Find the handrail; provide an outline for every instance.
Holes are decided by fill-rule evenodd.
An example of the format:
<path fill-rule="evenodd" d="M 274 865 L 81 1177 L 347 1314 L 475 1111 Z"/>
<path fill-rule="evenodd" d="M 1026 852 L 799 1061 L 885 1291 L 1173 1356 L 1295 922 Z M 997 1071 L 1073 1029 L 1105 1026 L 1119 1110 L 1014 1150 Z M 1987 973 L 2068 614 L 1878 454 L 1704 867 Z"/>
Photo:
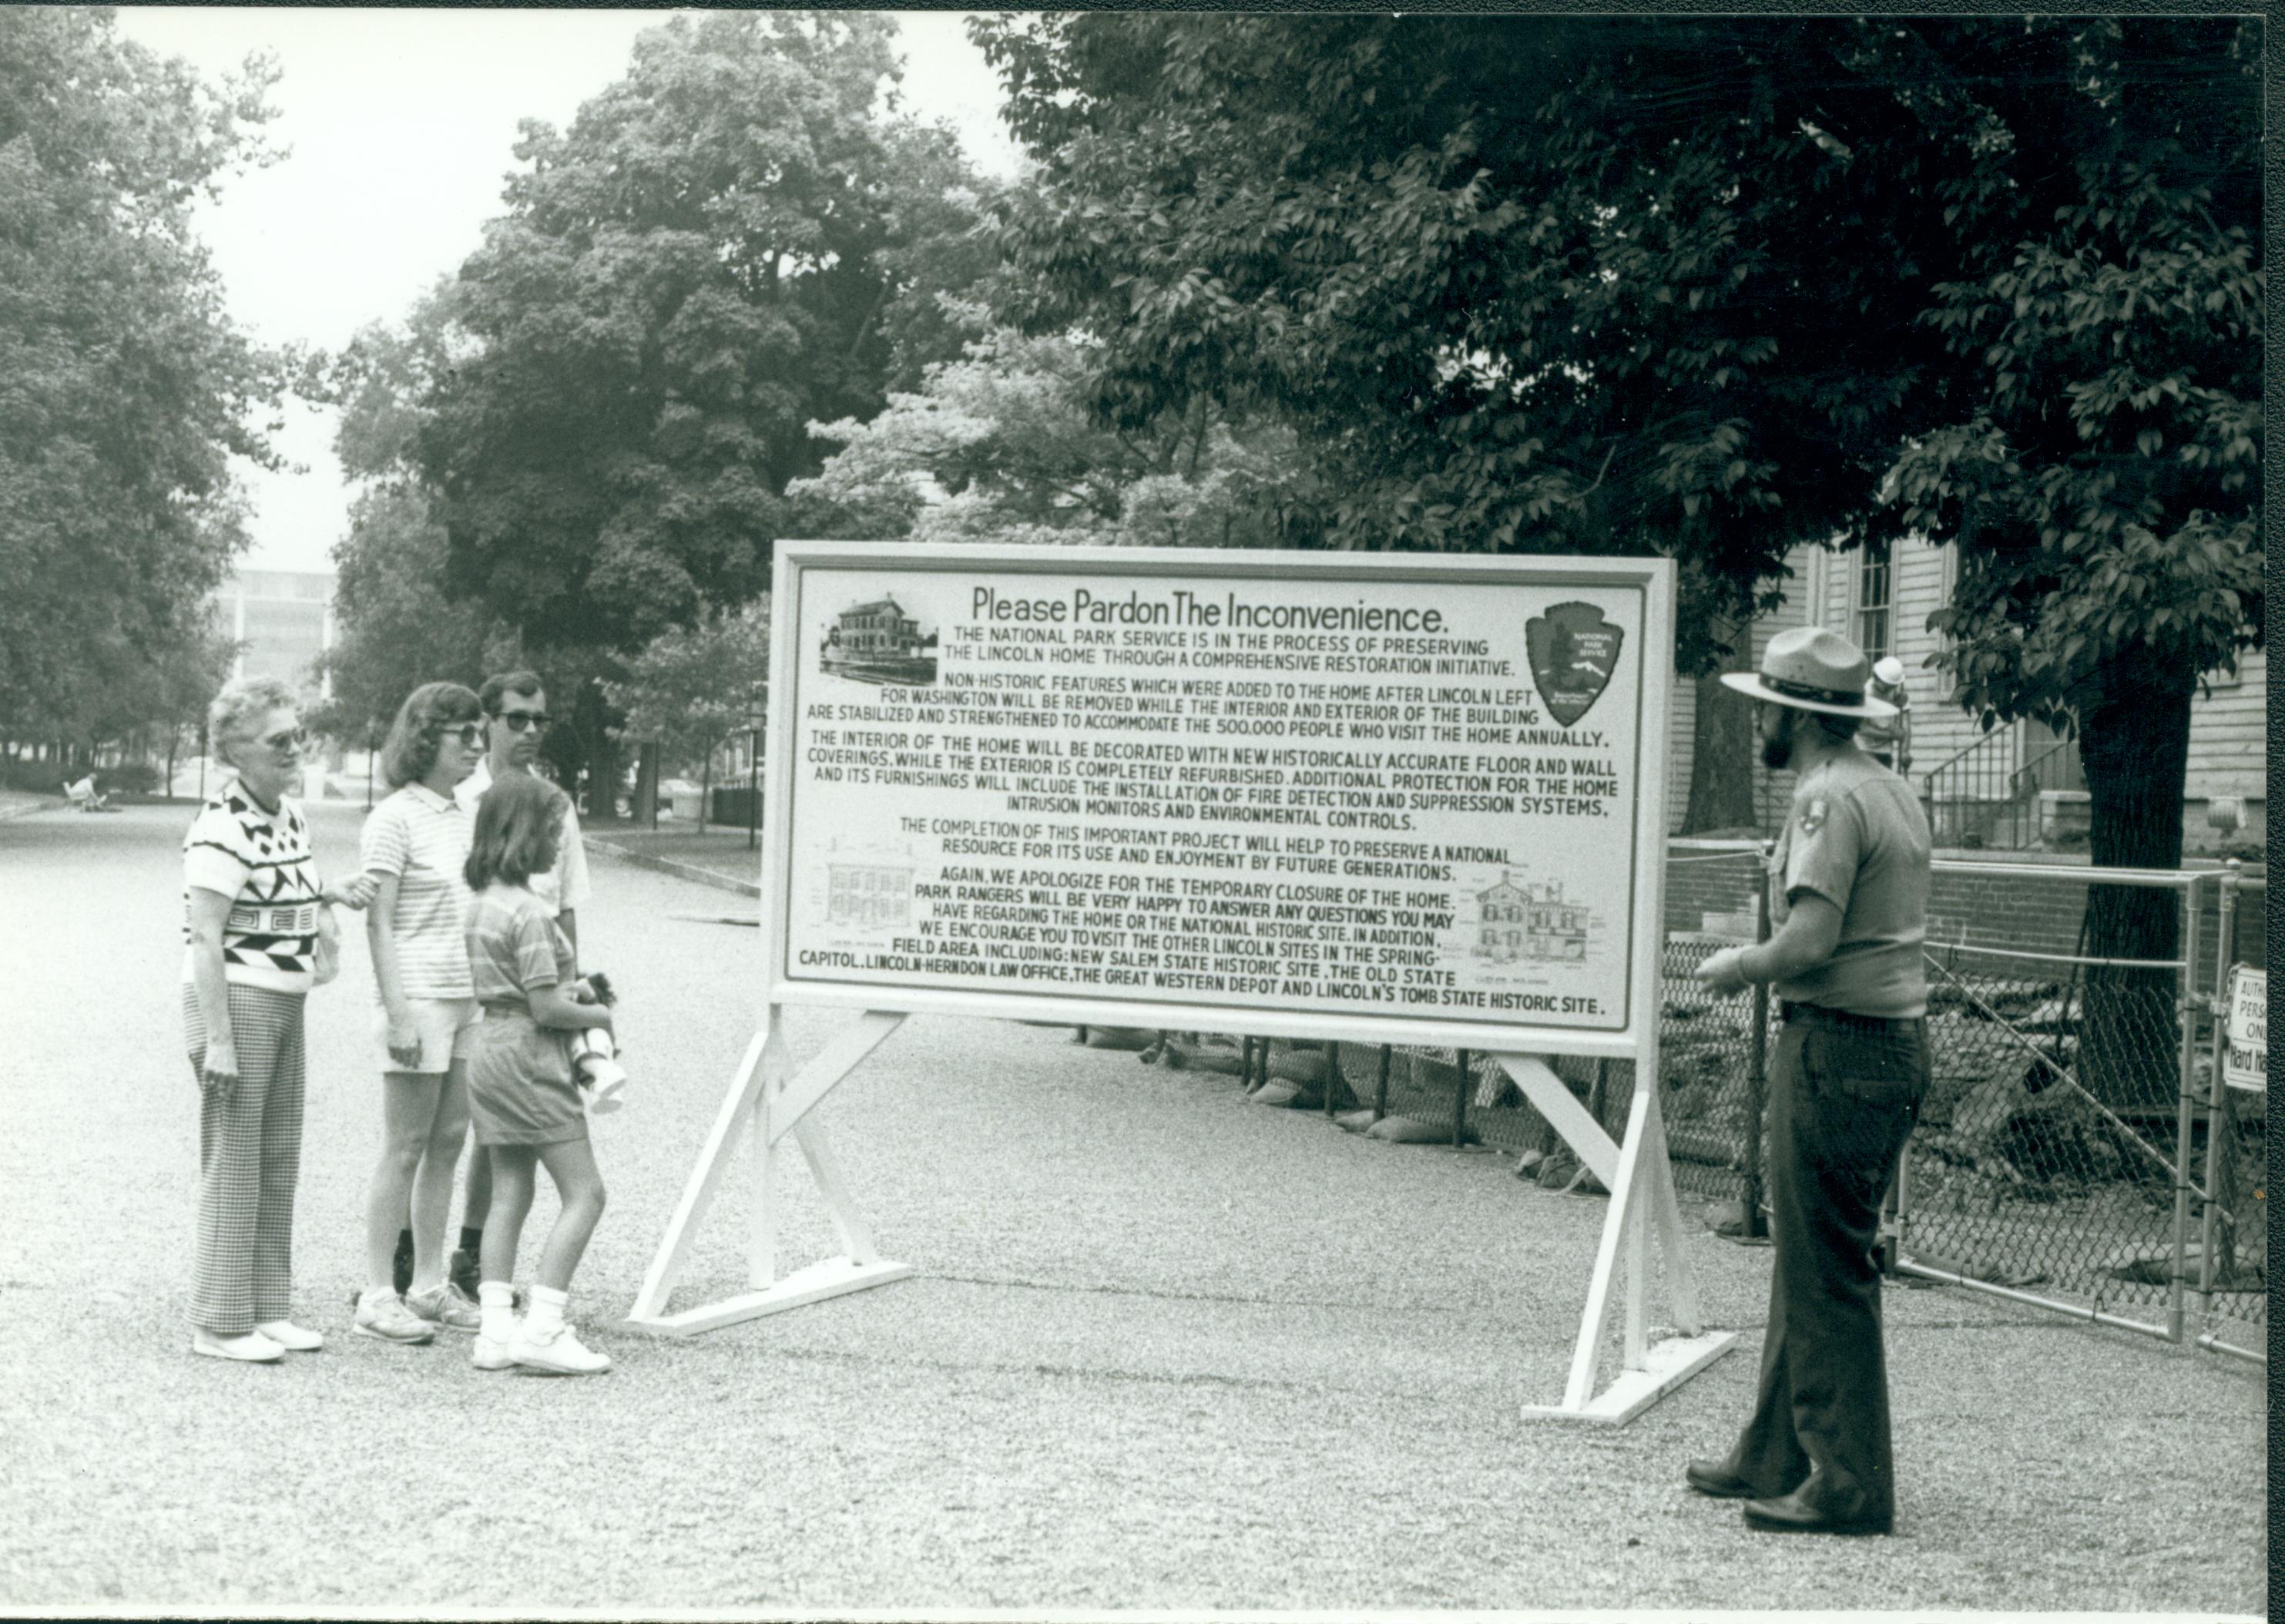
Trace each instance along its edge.
<path fill-rule="evenodd" d="M 2013 734 L 2005 727 L 1996 726 L 1988 730 L 1954 754 L 1923 774 L 1923 781 L 1932 786 L 1936 777 L 1962 761 L 1968 756 L 1996 740 L 2012 738 Z"/>

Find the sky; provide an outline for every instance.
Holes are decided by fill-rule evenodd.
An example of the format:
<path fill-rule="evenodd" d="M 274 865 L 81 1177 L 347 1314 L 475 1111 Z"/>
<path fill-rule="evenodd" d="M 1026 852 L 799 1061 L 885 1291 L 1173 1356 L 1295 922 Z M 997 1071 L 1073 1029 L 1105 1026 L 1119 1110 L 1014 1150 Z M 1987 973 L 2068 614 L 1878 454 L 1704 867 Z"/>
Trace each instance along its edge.
<path fill-rule="evenodd" d="M 211 80 L 267 51 L 283 72 L 270 98 L 279 114 L 267 133 L 289 156 L 228 184 L 218 203 L 201 204 L 196 223 L 224 280 L 232 317 L 262 341 L 336 349 L 368 321 L 401 319 L 420 296 L 479 244 L 483 223 L 497 212 L 519 121 L 529 116 L 565 126 L 583 102 L 624 74 L 634 36 L 667 18 L 664 11 L 129 7 L 117 12 L 122 33 L 154 49 L 187 59 Z M 332 414 L 291 402 L 277 444 L 294 470 L 278 474 L 241 464 L 254 543 L 242 568 L 330 570 L 330 549 L 346 530 L 349 493 L 331 451 Z M 992 173 L 1012 174 L 1017 157 L 996 114 L 997 85 L 955 12 L 900 14 L 907 45 L 903 103 L 915 116 L 951 123 L 975 163 Z"/>

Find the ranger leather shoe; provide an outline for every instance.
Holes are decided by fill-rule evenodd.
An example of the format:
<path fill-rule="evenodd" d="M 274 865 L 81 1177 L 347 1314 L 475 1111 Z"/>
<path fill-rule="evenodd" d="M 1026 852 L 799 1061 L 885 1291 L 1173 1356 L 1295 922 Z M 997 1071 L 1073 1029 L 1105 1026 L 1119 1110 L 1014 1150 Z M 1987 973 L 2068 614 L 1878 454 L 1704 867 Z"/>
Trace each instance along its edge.
<path fill-rule="evenodd" d="M 1743 1520 L 1747 1526 L 1763 1532 L 1821 1534 L 1841 1535 L 1887 1535 L 1893 1532 L 1893 1513 L 1885 1512 L 1843 1515 L 1804 1500 L 1800 1489 L 1790 1495 L 1774 1499 L 1749 1499 L 1743 1509 Z"/>
<path fill-rule="evenodd" d="M 1702 1495 L 1716 1498 L 1753 1499 L 1757 1492 L 1753 1485 L 1734 1474 L 1726 1460 L 1692 1459 L 1685 1465 L 1685 1479 L 1690 1488 Z"/>

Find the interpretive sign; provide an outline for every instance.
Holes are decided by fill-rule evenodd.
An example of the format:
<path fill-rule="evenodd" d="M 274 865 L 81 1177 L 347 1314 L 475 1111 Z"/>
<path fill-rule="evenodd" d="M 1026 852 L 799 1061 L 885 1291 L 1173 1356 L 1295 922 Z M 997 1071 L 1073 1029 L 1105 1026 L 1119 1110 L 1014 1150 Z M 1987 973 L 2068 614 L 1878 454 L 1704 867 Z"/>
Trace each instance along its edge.
<path fill-rule="evenodd" d="M 2224 1080 L 2227 1087 L 2246 1090 L 2265 1092 L 2265 1033 L 2266 1003 L 2265 970 L 2238 966 L 2232 969 L 2229 984 Z"/>
<path fill-rule="evenodd" d="M 1657 919 L 1640 907 L 1661 828 L 1665 691 L 1671 665 L 1667 566 L 1658 561 L 1452 560 L 1117 549 L 803 546 L 781 549 L 773 743 L 774 1000 L 835 992 L 874 1008 L 945 1008 L 910 994 L 1117 1004 L 1138 1024 L 1191 1025 L 1178 1006 L 1435 1021 L 1464 1046 L 1496 1047 L 1498 1029 L 1624 1035 L 1638 1018 L 1637 955 Z"/>
<path fill-rule="evenodd" d="M 1674 567 L 1667 560 L 1465 558 L 1182 550 L 795 543 L 776 551 L 766 852 L 761 875 L 764 1013 L 629 1315 L 631 1324 L 684 1336 L 904 1278 L 911 1267 L 882 1258 L 813 1110 L 911 1014 L 936 1013 L 1465 1049 L 1498 1067 L 1611 1192 L 1563 1400 L 1526 1414 L 1621 1423 L 1729 1349 L 1735 1333 L 1703 1330 L 1658 1106 L 1657 1009 Z M 669 1307 L 694 1233 L 744 1134 L 752 1137 L 748 1292 L 699 1308 Z M 777 1266 L 777 1145 L 795 1141 L 828 1205 L 841 1252 L 781 1275 Z M 1555 1054 L 1622 1056 L 1634 1063 L 1624 1140 L 1615 1142 L 1547 1063 Z M 787 1058 L 782 1006 L 837 1002 L 860 1013 L 798 1069 Z M 1595 1394 L 1603 1331 L 1622 1273 L 1627 1294 L 1621 1372 Z M 1653 1230 L 1676 1335 L 1652 1345 L 1646 1306 Z"/>

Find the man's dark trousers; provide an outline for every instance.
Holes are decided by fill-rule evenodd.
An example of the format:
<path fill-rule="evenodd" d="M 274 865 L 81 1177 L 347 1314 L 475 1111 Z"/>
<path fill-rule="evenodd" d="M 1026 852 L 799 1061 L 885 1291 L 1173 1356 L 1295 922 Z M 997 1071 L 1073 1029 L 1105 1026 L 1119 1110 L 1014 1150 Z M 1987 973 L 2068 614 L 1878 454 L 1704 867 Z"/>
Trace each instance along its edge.
<path fill-rule="evenodd" d="M 1816 1476 L 1804 1498 L 1820 1512 L 1845 1519 L 1881 1519 L 1894 1516 L 1894 1481 L 1878 1270 L 1873 1256 L 1883 1198 L 1928 1085 L 1928 1063 L 1924 1021 L 1880 1021 L 1792 1004 L 1773 1058 L 1770 1098 L 1770 1186 L 1774 1251 L 1771 1308 L 1756 1408 L 1731 1456 L 1730 1468 L 1763 1499 L 1788 1495 Z"/>

